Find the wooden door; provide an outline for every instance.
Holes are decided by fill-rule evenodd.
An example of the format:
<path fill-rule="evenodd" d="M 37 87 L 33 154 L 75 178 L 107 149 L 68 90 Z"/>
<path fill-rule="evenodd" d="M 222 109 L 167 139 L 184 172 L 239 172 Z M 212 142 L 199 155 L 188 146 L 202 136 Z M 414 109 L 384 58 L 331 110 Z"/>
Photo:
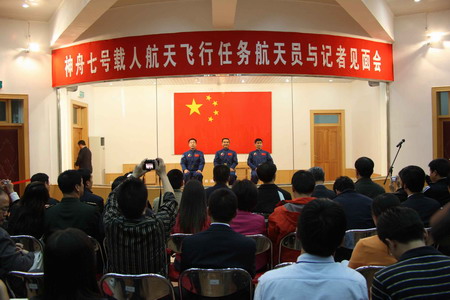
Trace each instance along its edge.
<path fill-rule="evenodd" d="M 0 179 L 10 179 L 12 182 L 24 180 L 30 178 L 29 163 L 29 147 L 28 124 L 28 95 L 0 94 Z M 14 189 L 21 195 L 25 187 L 25 183 L 14 185 Z"/>
<path fill-rule="evenodd" d="M 344 175 L 344 159 L 343 118 L 343 112 L 339 111 L 335 112 L 330 111 L 324 112 L 314 111 L 316 112 L 312 112 L 312 143 L 312 166 L 318 166 L 324 169 L 326 181 L 333 181 L 338 177 Z"/>
<path fill-rule="evenodd" d="M 74 166 L 80 149 L 78 145 L 78 140 L 84 140 L 89 148 L 88 131 L 88 104 L 76 101 L 72 101 L 72 153 L 73 161 L 72 165 Z"/>
<path fill-rule="evenodd" d="M 442 134 L 441 138 L 442 142 L 442 154 L 444 155 L 440 156 L 444 158 L 450 159 L 450 119 L 448 119 L 442 121 Z"/>

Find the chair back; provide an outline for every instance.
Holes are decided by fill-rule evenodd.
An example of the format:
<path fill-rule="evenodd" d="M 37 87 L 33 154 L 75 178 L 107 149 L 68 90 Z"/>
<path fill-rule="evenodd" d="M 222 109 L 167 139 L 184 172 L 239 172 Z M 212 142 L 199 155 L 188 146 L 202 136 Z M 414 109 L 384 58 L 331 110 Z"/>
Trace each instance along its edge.
<path fill-rule="evenodd" d="M 100 287 L 102 292 L 108 299 L 115 300 L 142 299 L 150 300 L 162 298 L 168 296 L 173 300 L 175 300 L 175 293 L 172 284 L 164 277 L 158 274 L 149 274 L 129 275 L 114 273 L 107 273 L 100 279 Z"/>
<path fill-rule="evenodd" d="M 351 229 L 346 231 L 344 238 L 343 247 L 349 249 L 354 249 L 354 248 L 356 244 L 360 239 L 376 235 L 378 233 L 377 232 L 376 228 L 371 228 L 367 229 Z"/>
<path fill-rule="evenodd" d="M 273 268 L 276 269 L 281 268 L 291 265 L 295 264 L 295 262 L 285 262 L 278 264 Z"/>
<path fill-rule="evenodd" d="M 244 293 L 248 293 L 249 300 L 253 299 L 253 294 L 252 278 L 248 272 L 240 268 L 210 269 L 191 268 L 182 272 L 179 279 L 180 296 L 182 300 L 184 295 L 183 295 L 186 291 L 201 297 L 226 297 L 240 292 Z"/>
<path fill-rule="evenodd" d="M 370 295 L 372 284 L 374 277 L 375 273 L 384 268 L 386 267 L 384 266 L 363 266 L 356 268 L 356 272 L 357 271 L 363 275 L 366 280 L 367 286 L 367 287 L 369 294 Z"/>
<path fill-rule="evenodd" d="M 300 254 L 302 246 L 300 241 L 297 237 L 296 232 L 291 232 L 282 238 L 280 242 L 279 247 L 278 264 L 282 263 L 281 262 L 281 258 L 283 249 L 295 250 L 299 251 L 299 255 Z"/>
<path fill-rule="evenodd" d="M 256 251 L 255 255 L 256 255 L 267 252 L 268 250 L 270 253 L 270 257 L 268 262 L 269 264 L 269 270 L 272 269 L 273 264 L 272 260 L 273 256 L 273 246 L 271 240 L 266 236 L 262 234 L 256 234 L 252 235 L 247 235 L 247 237 L 251 238 L 255 241 L 256 245 Z"/>
<path fill-rule="evenodd" d="M 43 242 L 30 235 L 14 235 L 9 237 L 16 243 L 20 243 L 23 244 L 24 249 L 30 252 L 34 252 L 38 251 L 43 252 L 44 245 Z"/>
<path fill-rule="evenodd" d="M 32 298 L 32 297 L 41 296 L 43 295 L 44 281 L 44 272 L 31 272 L 13 271 L 9 271 L 7 278 L 7 285 L 14 299 L 16 297 L 11 287 L 17 284 L 10 281 L 15 279 L 12 278 L 19 278 L 23 282 L 25 286 L 28 300 Z"/>
<path fill-rule="evenodd" d="M 181 249 L 182 243 L 185 237 L 190 236 L 193 234 L 178 233 L 174 233 L 176 234 L 171 234 L 167 242 L 167 248 L 178 254 L 182 253 L 181 252 Z"/>
<path fill-rule="evenodd" d="M 98 241 L 93 237 L 88 235 L 88 236 L 94 247 L 94 250 L 97 255 L 97 258 L 100 258 L 103 270 L 103 273 L 106 273 L 107 267 L 107 265 L 105 255 L 102 247 Z"/>

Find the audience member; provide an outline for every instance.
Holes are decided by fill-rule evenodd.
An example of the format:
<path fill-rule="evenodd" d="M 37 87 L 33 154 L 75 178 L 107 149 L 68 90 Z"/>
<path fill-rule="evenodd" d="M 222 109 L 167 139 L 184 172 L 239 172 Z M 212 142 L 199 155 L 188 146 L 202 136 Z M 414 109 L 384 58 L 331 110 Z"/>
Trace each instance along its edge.
<path fill-rule="evenodd" d="M 296 231 L 297 222 L 298 218 L 301 213 L 304 206 L 309 202 L 314 199 L 311 195 L 315 186 L 315 181 L 313 175 L 307 171 L 302 170 L 295 173 L 292 178 L 292 187 L 294 196 L 294 200 L 287 200 L 283 202 L 283 204 L 275 208 L 274 212 L 269 216 L 268 233 L 269 238 L 272 240 L 274 251 L 274 261 L 278 260 L 279 252 L 279 245 L 282 238 L 291 232 Z M 295 261 L 298 255 L 298 252 L 293 250 L 288 250 L 281 252 L 281 261 Z"/>
<path fill-rule="evenodd" d="M 63 230 L 59 230 L 52 234 L 47 240 L 44 251 L 44 294 L 42 298 L 35 298 L 46 300 L 90 300 L 103 299 L 100 294 L 96 279 L 96 263 L 94 247 L 87 235 L 81 230 L 74 228 L 68 228 Z"/>
<path fill-rule="evenodd" d="M 236 217 L 231 221 L 230 225 L 233 230 L 241 234 L 246 235 L 262 234 L 267 235 L 266 225 L 264 217 L 258 214 L 250 213 L 256 204 L 257 198 L 257 189 L 255 184 L 249 180 L 246 179 L 241 181 L 236 181 L 231 189 L 237 197 L 238 203 L 238 208 Z M 262 269 L 267 263 L 267 255 L 263 252 L 261 255 L 257 255 L 256 260 L 256 270 Z"/>
<path fill-rule="evenodd" d="M 145 160 L 136 166 L 131 176 L 116 187 L 109 195 L 103 216 L 106 236 L 106 246 L 109 263 L 109 272 L 128 274 L 157 273 L 166 276 L 165 243 L 175 222 L 177 203 L 174 196 L 173 191 L 166 173 L 166 168 L 162 159 L 158 158 L 155 163 L 155 170 L 161 179 L 164 192 L 163 201 L 158 213 L 148 216 L 143 214 L 146 208 L 148 192 L 144 183 L 139 178 L 149 171 L 144 169 Z"/>
<path fill-rule="evenodd" d="M 10 208 L 10 213 L 8 225 L 8 232 L 12 235 L 30 235 L 40 239 L 44 233 L 44 217 L 46 205 L 48 203 L 49 195 L 48 189 L 46 187 L 43 182 L 33 182 L 26 186 L 24 193 L 21 199 L 13 204 Z"/>
<path fill-rule="evenodd" d="M 309 169 L 309 172 L 311 172 L 315 180 L 315 186 L 314 190 L 312 194 L 312 197 L 319 198 L 324 198 L 333 199 L 337 196 L 336 195 L 333 191 L 328 189 L 324 184 L 325 178 L 325 174 L 322 168 L 317 166 Z"/>
<path fill-rule="evenodd" d="M 341 206 L 327 199 L 317 199 L 310 202 L 305 205 L 299 218 L 297 228 L 297 235 L 301 242 L 303 250 L 296 264 L 266 272 L 259 280 L 255 293 L 254 300 L 273 299 L 368 299 L 368 295 L 366 281 L 362 275 L 342 264 L 334 262 L 333 254 L 342 242 L 346 228 L 346 216 Z"/>
<path fill-rule="evenodd" d="M 364 238 L 358 241 L 352 253 L 348 266 L 355 269 L 361 266 L 377 265 L 380 266 L 391 265 L 397 261 L 395 257 L 393 257 L 386 245 L 379 239 L 378 234 L 370 237 Z M 373 199 L 372 208 L 372 218 L 376 226 L 378 217 L 384 212 L 393 207 L 400 206 L 400 201 L 396 196 L 388 193 L 379 195 Z"/>
<path fill-rule="evenodd" d="M 227 183 L 229 181 L 230 175 L 230 169 L 228 166 L 224 165 L 215 165 L 213 169 L 213 179 L 215 183 L 215 185 L 206 189 L 205 191 L 206 193 L 206 197 L 208 200 L 210 196 L 215 190 L 223 188 L 228 188 Z"/>
<path fill-rule="evenodd" d="M 90 150 L 87 146 L 85 141 L 83 140 L 79 140 L 77 144 L 78 144 L 80 150 L 79 150 L 78 154 L 77 159 L 74 165 L 77 167 L 90 170 L 92 173 L 92 154 Z"/>
<path fill-rule="evenodd" d="M 356 173 L 357 180 L 355 184 L 355 190 L 360 193 L 372 199 L 378 195 L 385 193 L 385 189 L 381 186 L 374 182 L 370 178 L 373 173 L 374 166 L 374 162 L 370 158 L 366 157 L 361 157 L 355 161 L 355 165 Z"/>
<path fill-rule="evenodd" d="M 104 200 L 103 198 L 99 196 L 94 194 L 91 189 L 92 189 L 93 184 L 92 175 L 91 171 L 87 169 L 78 169 L 78 171 L 82 177 L 84 186 L 84 192 L 80 199 L 81 202 L 92 205 L 98 207 L 100 213 L 103 213 L 104 207 Z"/>
<path fill-rule="evenodd" d="M 207 211 L 207 204 L 204 187 L 200 181 L 196 180 L 189 180 L 184 188 L 180 208 L 176 220 L 175 226 L 173 228 L 172 233 L 181 233 L 194 234 L 206 230 L 210 224 L 210 220 Z M 179 266 L 181 257 L 177 253 L 174 265 L 176 270 L 180 270 Z"/>
<path fill-rule="evenodd" d="M 450 201 L 450 194 L 448 188 L 449 181 L 448 179 L 448 175 L 450 171 L 450 163 L 448 159 L 442 158 L 431 160 L 428 166 L 429 166 L 430 172 L 429 177 L 430 181 L 429 186 L 425 188 L 423 193 L 427 197 L 432 198 L 436 200 L 443 206 Z"/>
<path fill-rule="evenodd" d="M 427 197 L 421 192 L 423 188 L 425 180 L 425 173 L 420 167 L 416 166 L 407 166 L 400 171 L 399 175 L 402 182 L 403 188 L 408 195 L 407 201 L 402 202 L 402 206 L 411 208 L 415 210 L 420 216 L 422 221 L 427 228 L 431 217 L 441 206 L 438 201 Z"/>
<path fill-rule="evenodd" d="M 172 231 L 174 233 L 197 233 L 206 229 L 209 227 L 209 218 L 207 214 L 207 203 L 202 182 L 195 180 L 190 180 L 186 185 L 182 194 L 182 198 L 178 216 L 177 216 L 175 225 Z"/>
<path fill-rule="evenodd" d="M 251 276 L 255 276 L 255 258 L 256 246 L 254 240 L 248 238 L 232 230 L 229 224 L 236 215 L 237 205 L 237 199 L 234 193 L 229 189 L 219 189 L 212 193 L 208 201 L 208 213 L 212 222 L 209 228 L 206 230 L 185 238 L 182 245 L 181 266 L 181 271 L 191 268 L 242 268 L 249 272 Z"/>
<path fill-rule="evenodd" d="M 403 185 L 400 176 L 391 176 L 391 178 L 389 186 L 390 191 L 402 202 L 406 201 L 406 200 L 408 196 L 407 194 L 402 187 Z"/>
<path fill-rule="evenodd" d="M 333 200 L 342 205 L 347 218 L 347 229 L 361 229 L 372 228 L 375 226 L 372 219 L 371 211 L 372 199 L 362 194 L 355 191 L 355 185 L 349 177 L 345 176 L 342 176 L 337 178 L 333 186 L 333 188 L 337 195 Z"/>
<path fill-rule="evenodd" d="M 35 257 L 34 253 L 24 250 L 20 244 L 15 244 L 8 233 L 4 229 L 0 227 L 0 278 L 4 278 L 6 274 L 10 271 L 14 270 L 21 271 L 28 271 L 33 265 Z M 9 201 L 8 194 L 2 189 L 0 189 L 0 225 L 3 223 L 8 212 L 9 205 Z"/>
<path fill-rule="evenodd" d="M 50 193 L 50 190 L 49 177 L 47 174 L 43 173 L 37 173 L 33 175 L 32 175 L 30 179 L 31 184 L 32 183 L 35 182 L 39 182 L 43 183 Z M 55 205 L 59 203 L 59 201 L 51 197 L 48 199 L 47 206 L 47 207 L 50 206 Z"/>
<path fill-rule="evenodd" d="M 60 203 L 47 209 L 45 213 L 44 222 L 44 235 L 46 239 L 50 234 L 59 229 L 65 229 L 71 227 L 78 228 L 99 241 L 102 241 L 103 237 L 100 213 L 97 208 L 97 207 L 80 202 L 80 198 L 84 192 L 84 184 L 80 173 L 76 170 L 67 170 L 59 175 L 58 180 L 58 185 L 63 195 Z"/>
<path fill-rule="evenodd" d="M 372 290 L 372 299 L 450 299 L 450 285 L 448 279 L 450 276 L 450 258 L 442 254 L 434 248 L 426 245 L 425 240 L 427 235 L 420 217 L 415 210 L 405 207 L 395 207 L 380 215 L 378 219 L 377 228 L 379 238 L 387 245 L 390 251 L 399 261 L 396 263 L 376 273 L 373 281 Z"/>
<path fill-rule="evenodd" d="M 171 169 L 167 174 L 170 183 L 174 191 L 175 200 L 178 202 L 177 211 L 179 210 L 182 196 L 182 192 L 181 187 L 182 187 L 184 182 L 183 179 L 183 173 L 178 169 Z M 153 202 L 153 212 L 157 214 L 160 204 L 159 197 L 156 197 Z"/>
<path fill-rule="evenodd" d="M 291 200 L 292 198 L 290 193 L 278 187 L 275 183 L 277 167 L 273 162 L 265 162 L 258 166 L 257 171 L 258 178 L 263 182 L 258 189 L 257 205 L 253 208 L 253 212 L 261 213 L 266 214 L 271 214 L 274 210 L 277 204 L 281 201 L 287 200 Z"/>
<path fill-rule="evenodd" d="M 428 237 L 428 244 L 434 244 L 437 249 L 445 255 L 450 256 L 450 213 L 449 209 L 450 207 L 448 204 L 443 208 L 442 212 L 440 211 L 433 216 L 430 221 L 431 228 L 430 233 L 431 236 Z"/>
<path fill-rule="evenodd" d="M 128 172 L 123 175 L 116 177 L 112 184 L 111 185 L 111 191 L 116 190 L 114 189 L 118 186 L 128 178 L 132 173 L 133 172 Z"/>

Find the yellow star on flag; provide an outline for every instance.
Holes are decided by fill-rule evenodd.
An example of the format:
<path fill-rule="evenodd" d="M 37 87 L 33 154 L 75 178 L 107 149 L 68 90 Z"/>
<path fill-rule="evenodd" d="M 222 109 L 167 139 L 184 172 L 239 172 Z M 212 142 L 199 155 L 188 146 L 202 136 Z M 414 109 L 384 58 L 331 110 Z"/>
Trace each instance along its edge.
<path fill-rule="evenodd" d="M 218 104 L 217 100 L 216 102 L 215 100 L 213 103 L 214 106 L 217 106 Z"/>
<path fill-rule="evenodd" d="M 200 113 L 199 108 L 204 104 L 197 104 L 195 100 L 196 99 L 193 99 L 191 104 L 186 104 L 187 107 L 190 108 L 190 115 L 192 115 L 194 113 L 198 113 L 200 116 Z"/>
<path fill-rule="evenodd" d="M 212 122 L 213 120 L 212 116 L 211 118 L 210 116 L 208 119 L 209 122 Z"/>
<path fill-rule="evenodd" d="M 212 113 L 214 113 L 214 115 L 218 115 L 219 113 L 220 112 L 216 110 Z"/>
<path fill-rule="evenodd" d="M 206 100 L 210 101 L 211 100 L 211 96 L 209 94 L 207 97 L 206 95 Z"/>

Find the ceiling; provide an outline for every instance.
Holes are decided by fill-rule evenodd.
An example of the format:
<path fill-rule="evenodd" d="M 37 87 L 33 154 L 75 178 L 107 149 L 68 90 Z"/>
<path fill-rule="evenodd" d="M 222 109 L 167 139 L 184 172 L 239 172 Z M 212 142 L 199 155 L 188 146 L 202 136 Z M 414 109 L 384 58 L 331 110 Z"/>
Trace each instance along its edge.
<path fill-rule="evenodd" d="M 45 22 L 49 21 L 51 17 L 63 0 L 0 0 L 0 17 L 20 20 L 35 21 L 40 21 Z M 393 12 L 396 16 L 444 10 L 450 9 L 450 0 L 421 0 L 421 2 L 417 3 L 412 0 L 385 0 Z M 119 7 L 149 3 L 166 2 L 171 2 L 192 1 L 194 0 L 118 0 L 113 7 Z M 273 0 L 276 1 L 304 2 L 317 2 L 327 4 L 338 5 L 335 0 Z M 27 8 L 23 8 L 22 4 L 26 2 L 30 6 Z M 237 0 L 241 2 L 246 0 Z"/>

